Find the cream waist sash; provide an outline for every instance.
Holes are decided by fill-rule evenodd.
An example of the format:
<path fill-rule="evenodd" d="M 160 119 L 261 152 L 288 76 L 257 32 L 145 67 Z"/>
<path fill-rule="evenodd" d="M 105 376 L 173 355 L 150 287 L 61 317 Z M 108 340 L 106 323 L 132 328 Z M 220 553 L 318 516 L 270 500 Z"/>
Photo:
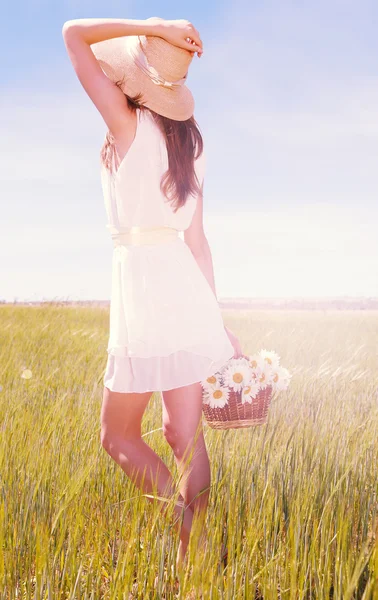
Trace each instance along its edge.
<path fill-rule="evenodd" d="M 135 226 L 127 230 L 120 233 L 110 233 L 115 247 L 122 245 L 133 245 L 158 244 L 168 242 L 178 238 L 179 234 L 178 230 L 170 227 L 160 227 L 146 228 Z"/>

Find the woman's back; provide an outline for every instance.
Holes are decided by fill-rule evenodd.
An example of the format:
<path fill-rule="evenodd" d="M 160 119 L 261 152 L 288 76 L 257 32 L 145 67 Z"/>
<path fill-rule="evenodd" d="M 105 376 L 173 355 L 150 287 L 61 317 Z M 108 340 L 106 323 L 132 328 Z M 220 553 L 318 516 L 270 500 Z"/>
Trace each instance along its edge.
<path fill-rule="evenodd" d="M 196 207 L 197 196 L 189 195 L 185 205 L 174 212 L 171 203 L 164 195 L 160 188 L 160 182 L 163 175 L 168 170 L 168 154 L 164 137 L 149 110 L 136 108 L 137 124 L 135 137 L 127 153 L 116 168 L 113 151 L 113 173 L 109 172 L 105 165 L 101 164 L 101 177 L 106 211 L 108 220 L 107 227 L 113 233 L 121 232 L 134 226 L 143 227 L 169 227 L 182 231 L 189 227 Z M 195 169 L 201 187 L 205 173 L 205 155 L 204 150 L 195 163 Z"/>

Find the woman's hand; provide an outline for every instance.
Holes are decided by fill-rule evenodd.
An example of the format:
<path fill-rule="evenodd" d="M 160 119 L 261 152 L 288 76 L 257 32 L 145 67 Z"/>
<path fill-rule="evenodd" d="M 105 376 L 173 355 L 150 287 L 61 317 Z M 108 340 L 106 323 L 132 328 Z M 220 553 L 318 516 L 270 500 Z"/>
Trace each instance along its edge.
<path fill-rule="evenodd" d="M 232 331 L 225 326 L 224 327 L 224 328 L 234 348 L 234 358 L 239 358 L 243 356 L 243 354 L 240 343 L 238 339 Z"/>
<path fill-rule="evenodd" d="M 156 17 L 151 17 L 145 20 L 156 26 L 157 35 L 163 38 L 172 44 L 190 51 L 194 53 L 197 52 L 199 57 L 203 54 L 203 45 L 199 33 L 190 21 L 183 19 L 171 20 L 167 20 Z"/>

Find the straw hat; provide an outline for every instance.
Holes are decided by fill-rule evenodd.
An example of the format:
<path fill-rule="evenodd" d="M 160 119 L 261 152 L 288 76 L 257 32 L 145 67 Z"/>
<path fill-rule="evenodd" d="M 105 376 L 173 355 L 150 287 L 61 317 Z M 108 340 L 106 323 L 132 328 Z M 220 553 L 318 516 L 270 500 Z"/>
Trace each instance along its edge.
<path fill-rule="evenodd" d="M 159 114 L 174 120 L 181 121 L 188 119 L 192 116 L 194 109 L 194 99 L 192 93 L 185 84 L 189 67 L 194 53 L 190 51 L 172 44 L 161 37 L 155 36 L 134 35 L 112 38 L 92 44 L 91 48 L 103 71 L 113 82 L 122 80 L 120 87 L 124 93 L 131 96 L 142 93 L 142 100 L 143 104 Z"/>

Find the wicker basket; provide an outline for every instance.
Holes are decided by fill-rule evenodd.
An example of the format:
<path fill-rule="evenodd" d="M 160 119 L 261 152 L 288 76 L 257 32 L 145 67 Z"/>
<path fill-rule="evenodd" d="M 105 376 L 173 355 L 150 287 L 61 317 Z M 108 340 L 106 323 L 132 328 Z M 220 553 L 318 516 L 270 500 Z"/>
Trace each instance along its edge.
<path fill-rule="evenodd" d="M 272 386 L 268 385 L 265 389 L 260 390 L 251 403 L 248 402 L 242 403 L 241 392 L 230 391 L 228 402 L 225 406 L 213 408 L 209 405 L 203 402 L 202 407 L 205 418 L 209 426 L 215 429 L 227 429 L 244 428 L 259 425 L 266 423 L 268 411 L 272 396 Z"/>

